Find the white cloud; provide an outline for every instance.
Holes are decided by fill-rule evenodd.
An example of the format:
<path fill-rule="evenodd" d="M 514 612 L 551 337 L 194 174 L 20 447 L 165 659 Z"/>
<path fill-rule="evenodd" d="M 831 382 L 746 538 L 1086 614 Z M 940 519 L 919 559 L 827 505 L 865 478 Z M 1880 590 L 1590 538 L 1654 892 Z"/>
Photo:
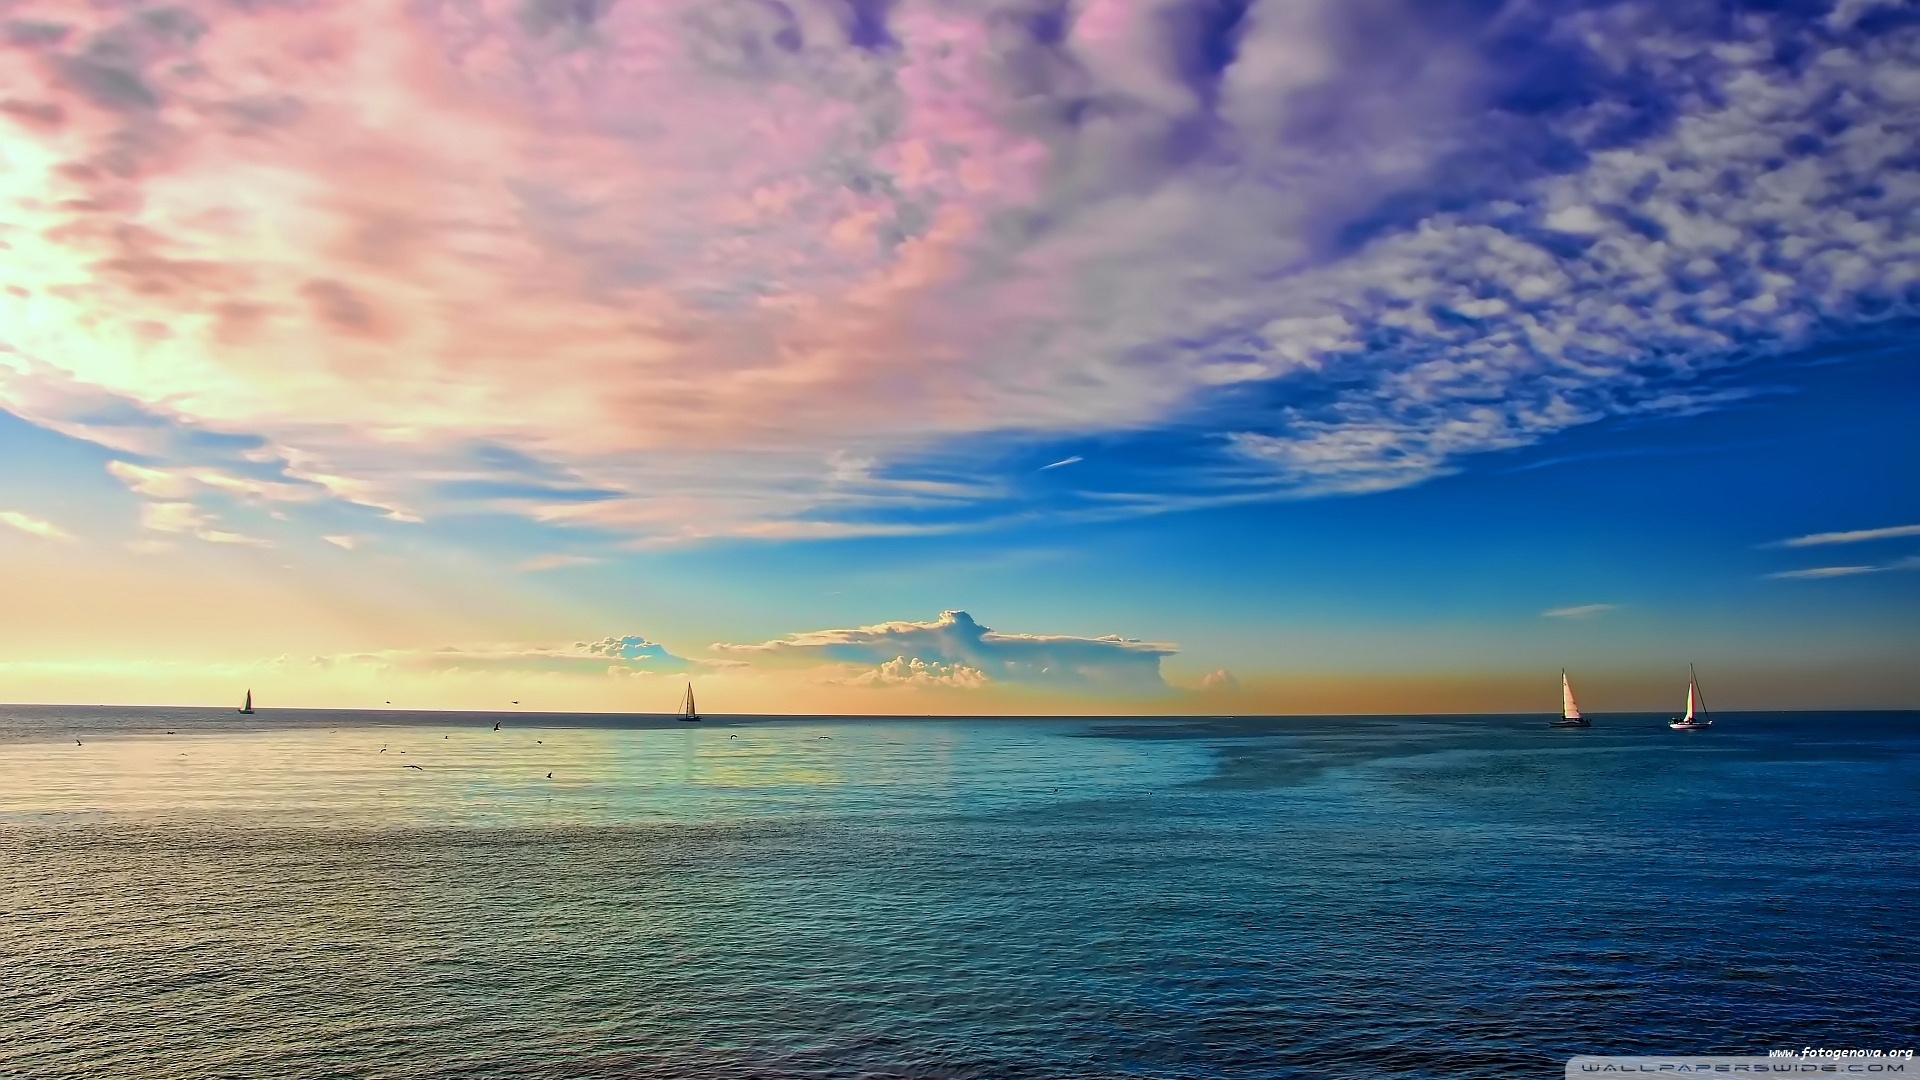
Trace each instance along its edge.
<path fill-rule="evenodd" d="M 346 550 L 353 550 L 362 542 L 360 538 L 352 535 L 342 534 L 331 534 L 320 537 L 323 541 Z"/>
<path fill-rule="evenodd" d="M 1776 546 L 1794 548 L 1825 545 L 1853 543 L 1920 536 L 1920 525 L 1905 525 L 1881 528 L 1811 534 L 1780 541 Z"/>
<path fill-rule="evenodd" d="M 1768 578 L 1794 580 L 1814 580 L 1827 578 L 1842 577 L 1886 571 L 1900 571 L 1920 569 L 1920 556 L 1907 556 L 1885 564 L 1828 566 L 1780 572 L 1769 574 Z"/>
<path fill-rule="evenodd" d="M 1121 689 L 1162 689 L 1160 659 L 1177 651 L 1173 645 L 1110 636 L 1088 637 L 1002 633 L 980 625 L 965 611 L 946 611 L 931 622 L 891 622 L 856 628 L 811 631 L 757 644 L 716 643 L 713 648 L 728 657 L 759 664 L 879 664 L 929 665 L 927 671 L 950 672 L 961 667 L 995 682 L 1106 686 Z"/>
<path fill-rule="evenodd" d="M 1084 460 L 1083 456 L 1075 455 L 1056 461 L 1041 467 L 1040 471 L 1044 471 L 1063 467 L 1078 463 Z"/>
<path fill-rule="evenodd" d="M 898 687 L 903 686 L 933 688 L 976 689 L 987 686 L 991 681 L 983 670 L 962 664 L 945 664 L 901 656 L 845 680 L 854 685 L 881 687 Z"/>
<path fill-rule="evenodd" d="M 1774 579 L 1795 580 L 1822 579 L 1857 575 L 1878 572 L 1885 567 L 1869 565 L 1844 565 L 1811 568 L 1773 573 L 1766 576 Z"/>
<path fill-rule="evenodd" d="M 49 540 L 71 541 L 75 538 L 64 529 L 46 520 L 18 511 L 0 511 L 0 522 L 24 533 Z"/>
<path fill-rule="evenodd" d="M 1551 609 L 1542 612 L 1542 617 L 1580 619 L 1616 609 L 1617 605 L 1600 603 L 1570 606 Z"/>

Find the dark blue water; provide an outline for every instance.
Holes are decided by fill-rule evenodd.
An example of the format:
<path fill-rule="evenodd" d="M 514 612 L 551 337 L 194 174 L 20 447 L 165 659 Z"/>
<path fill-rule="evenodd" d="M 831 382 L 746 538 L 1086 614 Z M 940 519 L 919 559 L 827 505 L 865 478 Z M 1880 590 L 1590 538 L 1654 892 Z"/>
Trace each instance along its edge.
<path fill-rule="evenodd" d="M 1554 1077 L 1573 1053 L 1760 1052 L 1775 1048 L 1912 1046 L 1920 1011 L 1920 714 L 1726 714 L 1711 733 L 1673 733 L 1654 717 L 1599 717 L 1591 731 L 1547 731 L 1538 717 L 1191 720 L 796 720 L 679 725 L 649 720 L 463 717 L 0 708 L 0 1075 L 42 1077 Z"/>

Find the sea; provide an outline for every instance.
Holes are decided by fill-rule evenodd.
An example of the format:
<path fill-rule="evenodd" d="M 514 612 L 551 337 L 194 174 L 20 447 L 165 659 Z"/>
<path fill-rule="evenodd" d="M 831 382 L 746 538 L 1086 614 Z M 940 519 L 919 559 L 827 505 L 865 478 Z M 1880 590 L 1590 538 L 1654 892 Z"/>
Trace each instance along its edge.
<path fill-rule="evenodd" d="M 0 1076 L 40 1078 L 1102 1078 L 1548 1078 L 1576 1054 L 1756 1054 L 1799 1048 L 1908 1050 L 1920 1041 L 1920 713 L 1721 713 L 1710 732 L 1671 732 L 1660 715 L 1597 715 L 1590 730 L 1549 730 L 1545 717 L 1040 718 L 666 717 L 0 706 Z"/>

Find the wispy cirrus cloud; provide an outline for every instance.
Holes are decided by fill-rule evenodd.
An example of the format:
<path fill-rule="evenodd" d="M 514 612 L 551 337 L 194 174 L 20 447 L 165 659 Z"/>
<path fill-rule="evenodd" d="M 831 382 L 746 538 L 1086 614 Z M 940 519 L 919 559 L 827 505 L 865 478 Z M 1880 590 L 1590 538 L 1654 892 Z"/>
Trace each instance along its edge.
<path fill-rule="evenodd" d="M 1920 537 L 1920 525 L 1905 525 L 1880 528 L 1810 534 L 1781 541 L 1772 546 L 1792 548 L 1857 543 L 1890 539 Z"/>
<path fill-rule="evenodd" d="M 1632 0 L 1490 8 L 1313 0 L 1094 2 L 1058 9 L 1015 0 L 854 5 L 831 0 L 679 0 L 618 4 L 354 0 L 322 5 L 19 3 L 0 60 L 10 168 L 0 179 L 9 228 L 0 257 L 0 408 L 143 458 L 123 479 L 172 504 L 211 494 L 286 504 L 347 500 L 404 520 L 476 505 L 564 527 L 636 537 L 885 535 L 1058 509 L 1077 494 L 1023 489 L 1031 464 L 928 475 L 920 464 L 986 445 L 1177 428 L 1194 434 L 1189 462 L 1103 476 L 1106 513 L 1284 494 L 1359 493 L 1414 483 L 1607 416 L 1714 409 L 1742 396 L 1717 376 L 1751 356 L 1881 325 L 1914 311 L 1920 252 L 1914 232 L 1918 25 L 1857 1 L 1701 18 L 1690 8 Z"/>
<path fill-rule="evenodd" d="M 19 511 L 0 511 L 0 523 L 19 531 L 43 539 L 61 541 L 71 541 L 75 539 L 71 533 L 50 521 Z"/>
<path fill-rule="evenodd" d="M 1816 580 L 1852 576 L 1877 572 L 1886 568 L 1878 565 L 1834 565 L 1777 572 L 1766 575 L 1772 579 L 1791 580 Z"/>
<path fill-rule="evenodd" d="M 271 546 L 269 542 L 261 538 L 235 532 L 221 527 L 217 518 L 191 503 L 171 501 L 141 503 L 139 520 L 142 528 L 155 532 L 190 535 L 210 543 L 262 547 Z"/>
<path fill-rule="evenodd" d="M 1617 605 L 1601 603 L 1561 607 L 1542 611 L 1541 616 L 1545 618 L 1572 619 L 1582 619 L 1617 609 Z"/>
<path fill-rule="evenodd" d="M 626 635 L 567 645 L 513 644 L 392 650 L 314 658 L 314 664 L 325 667 L 342 664 L 370 665 L 422 673 L 501 673 L 599 675 L 679 674 L 690 670 L 696 663 L 671 653 L 662 645 L 639 635 Z"/>
<path fill-rule="evenodd" d="M 1787 580 L 1815 580 L 1882 572 L 1920 569 L 1920 556 L 1907 556 L 1887 563 L 1826 566 L 1769 573 L 1768 578 Z"/>

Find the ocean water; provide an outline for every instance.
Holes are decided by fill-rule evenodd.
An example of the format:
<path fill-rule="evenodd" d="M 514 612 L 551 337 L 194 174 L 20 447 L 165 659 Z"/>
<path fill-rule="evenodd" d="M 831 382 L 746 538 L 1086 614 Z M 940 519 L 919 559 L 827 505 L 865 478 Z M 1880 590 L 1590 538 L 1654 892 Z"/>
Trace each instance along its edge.
<path fill-rule="evenodd" d="M 1598 716 L 1591 731 L 1548 731 L 1538 717 L 1231 719 L 713 719 L 696 726 L 645 718 L 0 707 L 0 1076 L 44 1078 L 825 1077 L 1557 1077 L 1569 1055 L 1912 1047 L 1920 1030 L 1920 714 L 1725 714 L 1711 733 L 1671 733 L 1657 716 Z"/>

